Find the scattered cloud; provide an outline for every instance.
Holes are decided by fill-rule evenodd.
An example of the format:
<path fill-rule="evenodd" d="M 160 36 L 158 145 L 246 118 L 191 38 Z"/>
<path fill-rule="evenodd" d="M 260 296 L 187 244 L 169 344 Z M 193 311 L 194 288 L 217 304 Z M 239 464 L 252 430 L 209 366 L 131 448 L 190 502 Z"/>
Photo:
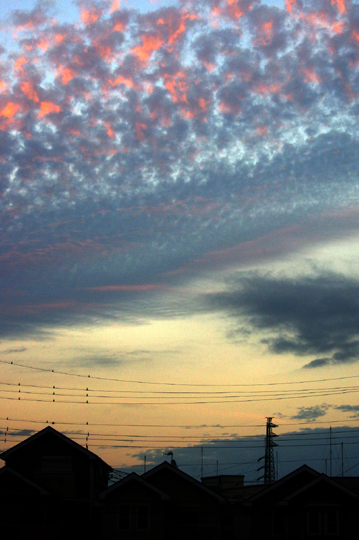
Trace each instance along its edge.
<path fill-rule="evenodd" d="M 233 262 L 242 265 L 269 258 L 314 242 L 325 241 L 356 231 L 358 140 L 357 124 L 359 77 L 359 6 L 353 2 L 286 2 L 282 9 L 257 0 L 207 0 L 197 3 L 181 0 L 178 4 L 140 12 L 116 1 L 76 2 L 79 18 L 65 21 L 57 13 L 57 2 L 37 2 L 31 10 L 13 9 L 7 25 L 1 27 L 7 38 L 0 50 L 1 73 L 0 82 L 0 209 L 2 217 L 0 317 L 0 336 L 13 338 L 32 335 L 44 338 L 53 329 L 74 324 L 92 324 L 115 319 L 140 323 L 159 312 L 159 298 L 171 298 L 176 287 L 190 282 L 193 276 Z M 279 335 L 267 343 L 271 350 L 319 355 L 314 365 L 352 361 L 358 352 L 354 334 L 341 328 L 337 348 L 316 343 L 293 312 L 288 326 L 295 336 Z M 186 311 L 178 298 L 164 316 L 180 316 Z M 303 352 L 297 338 L 304 337 Z"/>

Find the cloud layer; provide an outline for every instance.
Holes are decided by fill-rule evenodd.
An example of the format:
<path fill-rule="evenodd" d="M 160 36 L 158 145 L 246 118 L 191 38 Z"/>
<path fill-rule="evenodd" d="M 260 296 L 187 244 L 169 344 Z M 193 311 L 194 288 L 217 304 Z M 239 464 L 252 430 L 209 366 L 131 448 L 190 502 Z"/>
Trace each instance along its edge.
<path fill-rule="evenodd" d="M 238 249 L 246 261 L 252 255 L 240 247 L 253 245 L 266 235 L 291 230 L 320 216 L 328 238 L 336 234 L 326 226 L 326 215 L 345 212 L 357 204 L 359 53 L 359 6 L 349 0 L 286 0 L 285 10 L 250 0 L 183 0 L 176 7 L 162 8 L 145 13 L 120 8 L 120 2 L 77 2 L 79 17 L 75 22 L 58 22 L 52 2 L 39 2 L 32 11 L 14 10 L 1 31 L 16 36 L 16 43 L 1 48 L 0 113 L 0 198 L 1 224 L 0 272 L 0 334 L 7 336 L 36 332 L 46 327 L 115 316 L 120 310 L 124 319 L 138 316 L 152 301 L 146 299 L 167 292 L 180 280 L 230 257 L 230 250 Z M 357 354 L 356 326 L 349 313 L 349 328 L 334 329 L 336 322 L 325 316 L 322 306 L 319 328 L 333 332 L 340 342 L 327 342 L 299 320 L 299 314 L 289 308 L 287 329 L 293 336 L 279 335 L 267 343 L 273 351 L 318 355 L 317 364 L 352 360 Z M 284 325 L 279 307 L 271 324 L 252 298 L 247 305 L 254 325 L 276 329 Z M 294 284 L 269 282 L 272 287 L 286 286 L 289 294 L 300 294 Z M 336 281 L 330 298 L 339 304 L 341 289 Z M 315 283 L 305 283 L 309 303 Z M 318 287 L 319 302 L 324 303 L 324 288 Z"/>
<path fill-rule="evenodd" d="M 243 333 L 243 324 L 248 332 L 255 332 L 268 335 L 262 341 L 274 354 L 290 354 L 298 356 L 318 356 L 303 367 L 308 368 L 358 361 L 359 357 L 359 281 L 339 275 L 338 274 L 323 274 L 295 278 L 255 275 L 241 277 L 232 283 L 228 291 L 205 296 L 206 305 L 215 310 L 221 311 L 240 322 L 238 333 Z"/>

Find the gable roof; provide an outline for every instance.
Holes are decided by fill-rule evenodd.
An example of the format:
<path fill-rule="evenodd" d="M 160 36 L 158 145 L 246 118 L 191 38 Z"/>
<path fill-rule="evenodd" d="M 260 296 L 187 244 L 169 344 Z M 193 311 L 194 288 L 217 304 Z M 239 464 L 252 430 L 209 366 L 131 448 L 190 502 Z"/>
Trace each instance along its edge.
<path fill-rule="evenodd" d="M 222 496 L 217 493 L 178 468 L 170 464 L 166 460 L 160 464 L 156 466 L 142 475 L 142 478 L 150 482 L 160 473 L 166 472 L 171 475 L 176 476 L 193 486 L 193 488 L 201 490 L 203 493 L 214 498 L 219 502 L 223 502 L 227 500 Z"/>
<path fill-rule="evenodd" d="M 47 427 L 0 454 L 0 458 L 6 462 L 8 458 L 13 456 L 22 451 L 34 443 L 41 441 L 42 438 L 53 437 L 66 444 L 76 451 L 80 453 L 88 459 L 100 461 L 109 471 L 113 468 L 94 453 L 85 448 L 68 437 L 59 432 L 50 426 Z"/>
<path fill-rule="evenodd" d="M 276 492 L 282 491 L 282 497 L 284 498 L 283 492 L 285 491 L 286 487 L 288 487 L 291 493 L 294 487 L 290 488 L 290 484 L 291 485 L 297 484 L 297 488 L 294 488 L 295 491 L 304 485 L 308 485 L 308 478 L 310 482 L 321 474 L 310 467 L 306 465 L 302 465 L 302 466 L 283 477 L 279 480 L 268 486 L 263 488 L 260 492 L 254 495 L 248 499 L 248 503 L 250 502 L 254 502 L 260 499 L 264 499 L 270 497 L 274 497 Z"/>
<path fill-rule="evenodd" d="M 247 503 L 271 501 L 269 502 L 279 501 L 287 503 L 302 495 L 307 491 L 313 489 L 323 482 L 329 487 L 336 489 L 344 495 L 357 498 L 357 494 L 341 484 L 334 479 L 316 471 L 307 465 L 303 465 L 294 471 L 290 473 L 278 481 L 265 488 L 248 499 Z"/>
<path fill-rule="evenodd" d="M 107 496 L 112 494 L 118 490 L 124 489 L 131 483 L 137 483 L 141 486 L 151 491 L 160 497 L 161 499 L 166 500 L 170 499 L 169 495 L 164 492 L 158 488 L 154 486 L 136 473 L 132 472 L 127 476 L 119 480 L 115 483 L 102 492 L 99 496 L 101 499 L 105 499 Z"/>
<path fill-rule="evenodd" d="M 355 499 L 358 498 L 357 494 L 339 483 L 334 479 L 324 474 L 320 474 L 318 477 L 313 480 L 296 491 L 287 496 L 285 500 L 289 501 L 292 500 L 321 483 L 325 483 L 328 487 L 330 486 L 344 494 Z"/>

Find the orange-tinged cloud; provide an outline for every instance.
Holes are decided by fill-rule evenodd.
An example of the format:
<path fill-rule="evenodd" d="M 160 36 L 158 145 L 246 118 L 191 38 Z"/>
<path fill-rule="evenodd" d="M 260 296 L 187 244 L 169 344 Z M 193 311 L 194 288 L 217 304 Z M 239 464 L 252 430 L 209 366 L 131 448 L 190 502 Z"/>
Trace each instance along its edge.
<path fill-rule="evenodd" d="M 289 13 L 292 13 L 293 9 L 294 8 L 296 4 L 296 0 L 285 0 L 285 2 L 286 8 Z"/>
<path fill-rule="evenodd" d="M 266 126 L 264 125 L 262 126 L 257 126 L 256 131 L 257 134 L 260 135 L 267 135 L 267 133 L 268 131 Z"/>
<path fill-rule="evenodd" d="M 172 76 L 165 74 L 165 80 L 164 87 L 169 91 L 172 96 L 174 102 L 187 102 L 187 98 L 186 94 L 187 90 L 187 85 L 186 76 L 184 72 L 181 71 Z"/>
<path fill-rule="evenodd" d="M 241 9 L 237 3 L 237 0 L 227 0 L 228 7 L 228 11 L 232 17 L 239 18 L 244 15 L 244 11 Z"/>
<path fill-rule="evenodd" d="M 14 68 L 14 70 L 19 71 L 23 74 L 24 73 L 23 66 L 28 62 L 26 58 L 24 57 L 19 57 L 15 63 Z"/>
<path fill-rule="evenodd" d="M 199 106 L 203 109 L 207 108 L 206 107 L 206 100 L 204 98 L 200 98 L 199 101 Z"/>
<path fill-rule="evenodd" d="M 66 85 L 75 77 L 78 76 L 76 72 L 70 68 L 59 65 L 58 70 L 60 76 L 63 84 Z"/>
<path fill-rule="evenodd" d="M 99 18 L 101 13 L 99 10 L 95 9 L 91 9 L 87 10 L 86 9 L 81 12 L 81 19 L 85 24 L 90 25 L 94 24 Z"/>
<path fill-rule="evenodd" d="M 320 77 L 315 73 L 313 68 L 305 68 L 303 71 L 304 75 L 304 79 L 306 83 L 317 84 L 321 83 L 322 81 Z"/>
<path fill-rule="evenodd" d="M 136 135 L 139 140 L 142 140 L 144 137 L 144 131 L 147 127 L 146 124 L 138 122 L 136 122 L 135 125 L 135 129 Z"/>
<path fill-rule="evenodd" d="M 107 133 L 110 138 L 114 138 L 115 137 L 115 133 L 110 122 L 103 122 L 107 130 Z"/>
<path fill-rule="evenodd" d="M 185 32 L 186 28 L 185 22 L 187 19 L 192 20 L 196 19 L 198 15 L 194 14 L 185 13 L 181 15 L 180 23 L 178 29 L 171 34 L 168 40 L 168 43 L 172 45 L 179 40 L 180 36 Z"/>
<path fill-rule="evenodd" d="M 357 94 L 354 93 L 349 82 L 346 82 L 345 85 L 345 93 L 348 99 L 348 100 L 352 100 L 356 98 L 357 98 Z"/>
<path fill-rule="evenodd" d="M 2 116 L 9 119 L 12 119 L 17 112 L 19 111 L 20 107 L 20 105 L 16 103 L 12 102 L 9 102 L 0 112 L 0 116 Z"/>
<path fill-rule="evenodd" d="M 66 36 L 66 34 L 56 34 L 54 37 L 54 39 L 57 45 L 61 44 L 65 38 Z"/>
<path fill-rule="evenodd" d="M 254 92 L 262 95 L 266 95 L 272 93 L 278 93 L 280 89 L 280 85 L 277 83 L 275 84 L 269 84 L 267 85 L 263 84 L 259 84 L 254 88 Z"/>
<path fill-rule="evenodd" d="M 126 78 L 122 76 L 120 76 L 115 79 L 111 79 L 110 78 L 109 83 L 113 88 L 122 84 L 131 88 L 136 88 L 136 86 L 132 79 Z"/>
<path fill-rule="evenodd" d="M 254 6 L 250 5 L 245 9 L 238 4 L 238 0 L 224 0 L 225 5 L 217 6 L 214 5 L 212 9 L 212 16 L 222 16 L 223 14 L 233 19 L 238 19 L 244 15 L 247 11 L 251 11 Z M 216 27 L 218 23 L 214 23 L 213 26 Z"/>
<path fill-rule="evenodd" d="M 308 14 L 303 13 L 299 13 L 298 18 L 304 21 L 308 24 L 312 26 L 314 29 L 322 27 L 330 29 L 333 33 L 342 33 L 344 26 L 344 22 L 333 22 L 324 11 L 320 12 L 313 11 Z M 313 42 L 317 41 L 316 40 L 316 35 L 314 32 L 311 37 Z"/>
<path fill-rule="evenodd" d="M 123 32 L 125 28 L 125 26 L 122 22 L 118 22 L 113 28 L 113 31 L 116 31 Z"/>
<path fill-rule="evenodd" d="M 339 34 L 343 32 L 344 26 L 344 22 L 338 22 L 340 21 L 333 23 L 332 27 L 332 31 L 333 29 L 335 33 Z"/>
<path fill-rule="evenodd" d="M 39 102 L 40 101 L 38 96 L 34 88 L 32 83 L 29 81 L 23 81 L 20 85 L 20 87 L 23 93 L 31 100 L 35 102 Z"/>
<path fill-rule="evenodd" d="M 267 46 L 272 42 L 273 36 L 273 21 L 269 21 L 269 22 L 263 24 L 260 30 L 261 34 L 257 37 L 256 43 L 263 46 Z"/>
<path fill-rule="evenodd" d="M 120 1 L 118 0 L 114 0 L 112 6 L 110 10 L 110 14 L 111 13 L 120 9 Z"/>
<path fill-rule="evenodd" d="M 195 115 L 194 112 L 190 111 L 191 110 L 181 109 L 181 112 L 184 117 L 190 120 L 191 119 L 193 119 Z"/>
<path fill-rule="evenodd" d="M 37 45 L 40 49 L 41 48 L 44 53 L 46 52 L 50 44 L 50 42 L 45 40 L 43 40 L 39 42 L 38 41 Z"/>
<path fill-rule="evenodd" d="M 41 102 L 40 109 L 40 111 L 38 115 L 38 118 L 40 118 L 47 115 L 51 113 L 60 113 L 61 111 L 61 107 L 51 102 Z"/>
<path fill-rule="evenodd" d="M 221 10 L 216 6 L 214 6 L 212 10 L 212 15 L 216 16 L 220 16 L 221 14 Z"/>
<path fill-rule="evenodd" d="M 165 42 L 163 38 L 159 35 L 142 35 L 142 45 L 132 48 L 131 52 L 135 54 L 143 63 L 147 63 L 149 59 L 154 51 L 160 49 Z"/>
<path fill-rule="evenodd" d="M 97 47 L 97 51 L 98 53 L 104 60 L 109 61 L 114 57 L 114 55 L 113 51 L 110 46 L 106 45 L 98 45 Z"/>
<path fill-rule="evenodd" d="M 167 30 L 168 34 L 167 42 L 173 49 L 173 45 L 180 39 L 181 35 L 185 32 L 186 28 L 186 20 L 192 20 L 197 18 L 197 15 L 193 13 L 189 13 L 185 10 L 181 10 L 180 17 L 174 17 L 172 12 L 168 12 L 168 14 L 164 17 L 159 18 L 156 23 L 161 29 L 161 31 Z"/>
<path fill-rule="evenodd" d="M 331 4 L 334 5 L 336 5 L 340 13 L 346 13 L 346 11 L 345 0 L 331 0 Z"/>

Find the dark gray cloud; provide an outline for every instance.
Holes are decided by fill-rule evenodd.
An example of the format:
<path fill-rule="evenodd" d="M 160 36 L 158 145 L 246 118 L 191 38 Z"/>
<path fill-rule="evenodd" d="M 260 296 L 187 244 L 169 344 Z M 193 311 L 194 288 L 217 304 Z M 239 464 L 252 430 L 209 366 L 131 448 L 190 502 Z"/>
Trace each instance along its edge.
<path fill-rule="evenodd" d="M 342 405 L 334 407 L 337 409 L 343 412 L 354 413 L 350 415 L 350 418 L 357 418 L 359 415 L 359 406 L 353 405 Z"/>
<path fill-rule="evenodd" d="M 330 364 L 340 364 L 359 361 L 359 282 L 339 274 L 323 273 L 323 274 L 293 278 L 259 275 L 243 276 L 233 281 L 228 291 L 207 296 L 206 301 L 209 308 L 222 311 L 241 322 L 246 328 L 255 332 L 266 333 L 268 337 L 261 340 L 273 354 L 292 354 L 298 356 L 308 356 L 319 355 L 304 367 L 309 368 L 319 367 Z"/>
<path fill-rule="evenodd" d="M 323 405 L 319 405 L 307 407 L 303 407 L 299 408 L 297 414 L 291 417 L 292 419 L 297 420 L 305 420 L 314 421 L 318 418 L 325 416 L 330 406 L 326 404 L 321 404 Z"/>
<path fill-rule="evenodd" d="M 9 430 L 1 431 L 1 435 L 6 436 L 6 438 L 9 438 L 9 442 L 11 442 L 11 438 L 14 437 L 29 437 L 36 433 L 36 430 L 24 429 L 18 429 L 16 430 Z"/>
<path fill-rule="evenodd" d="M 342 474 L 342 465 L 341 444 L 344 449 L 344 475 L 355 475 L 359 466 L 357 457 L 359 434 L 357 428 L 344 425 L 330 429 L 321 427 L 311 428 L 298 428 L 283 435 L 280 432 L 280 426 L 275 430 L 278 435 L 275 440 L 277 446 L 274 451 L 278 456 L 278 477 L 280 478 L 304 464 L 308 465 L 322 473 L 330 474 L 330 468 L 334 477 Z M 264 471 L 257 471 L 261 464 L 258 460 L 265 454 L 265 437 L 263 428 L 263 436 L 244 437 L 234 436 L 219 441 L 215 439 L 184 448 L 175 446 L 169 447 L 164 451 L 172 450 L 177 463 L 181 469 L 199 479 L 202 471 L 202 454 L 204 476 L 216 475 L 218 466 L 219 474 L 245 474 L 245 482 L 255 483 Z M 142 462 L 129 470 L 143 471 L 143 461 L 145 454 L 148 469 L 167 459 L 162 449 L 152 449 L 148 448 L 131 455 Z"/>

